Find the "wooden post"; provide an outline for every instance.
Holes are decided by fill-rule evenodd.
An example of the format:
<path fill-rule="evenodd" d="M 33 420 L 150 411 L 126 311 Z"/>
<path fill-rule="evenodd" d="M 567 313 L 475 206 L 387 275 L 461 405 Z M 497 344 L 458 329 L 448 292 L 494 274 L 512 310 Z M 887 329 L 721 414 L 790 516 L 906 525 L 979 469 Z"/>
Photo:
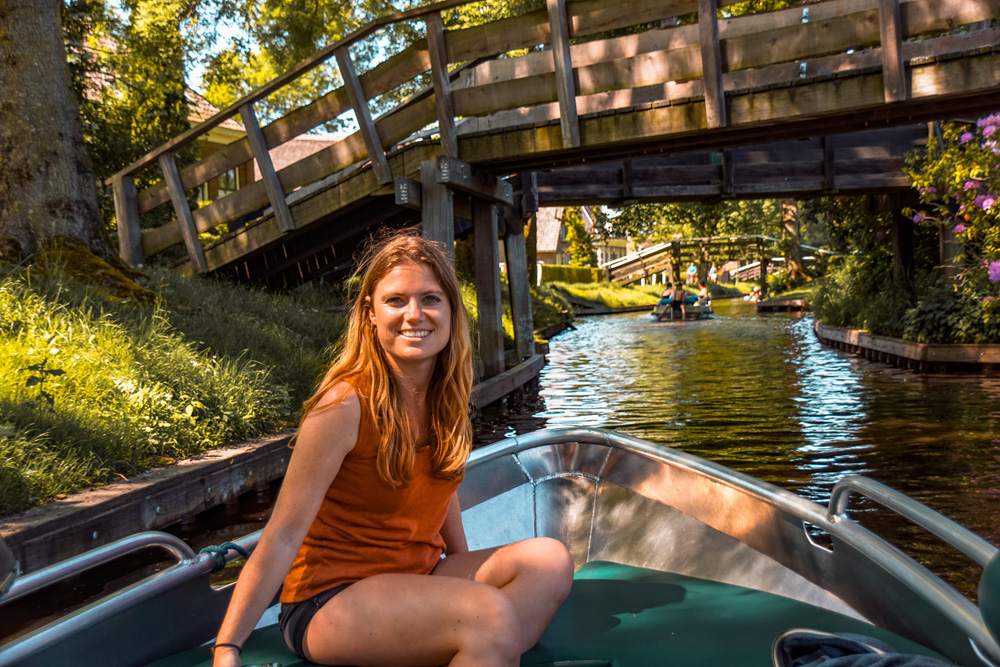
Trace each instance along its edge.
<path fill-rule="evenodd" d="M 119 250 L 121 258 L 130 266 L 135 267 L 142 265 L 144 257 L 143 253 L 135 180 L 133 176 L 116 176 L 113 181 L 113 192 L 115 205 L 116 221 L 119 239 Z"/>
<path fill-rule="evenodd" d="M 478 325 L 480 340 L 479 351 L 484 370 L 485 378 L 496 376 L 504 371 L 504 354 L 499 270 L 498 229 L 496 205 L 478 198 L 473 199 L 473 229 L 475 252 L 475 268 L 477 301 L 479 314 Z"/>
<path fill-rule="evenodd" d="M 716 0 L 697 0 L 699 35 L 700 36 L 707 124 L 709 128 L 725 127 L 727 123 L 723 83 L 722 60 L 718 28 Z"/>
<path fill-rule="evenodd" d="M 291 231 L 295 226 L 281 185 L 270 156 L 269 151 L 252 104 L 244 104 L 240 109 L 240 113 L 254 157 L 259 165 L 261 176 L 279 228 L 283 232 Z"/>
<path fill-rule="evenodd" d="M 908 282 L 913 279 L 914 261 L 914 222 L 902 213 L 901 209 L 893 209 L 892 228 L 893 252 L 893 265 L 894 275 L 897 280 Z"/>
<path fill-rule="evenodd" d="M 901 25 L 899 0 L 879 0 L 879 16 L 884 88 L 884 98 L 886 103 L 901 101 L 908 99 L 908 95 L 905 75 L 905 64 L 902 51 L 902 29 Z"/>
<path fill-rule="evenodd" d="M 457 139 L 447 57 L 442 19 L 440 12 L 434 12 L 426 17 L 427 37 L 432 69 L 434 93 L 439 125 L 440 139 L 443 152 L 448 157 L 458 158 Z"/>
<path fill-rule="evenodd" d="M 769 261 L 764 251 L 765 247 L 763 240 L 759 240 L 758 243 L 759 267 L 759 272 L 758 281 L 761 289 L 766 295 L 767 281 L 767 269 Z"/>
<path fill-rule="evenodd" d="M 565 4 L 565 0 L 547 0 L 548 15 L 551 29 L 551 43 L 556 75 L 556 85 L 560 111 L 563 146 L 568 148 L 579 147 L 581 143 L 580 131 L 576 103 L 576 88 L 573 77 L 573 69 L 569 44 L 569 32 Z"/>
<path fill-rule="evenodd" d="M 529 282 L 529 266 L 527 262 L 526 245 L 524 231 L 524 222 L 519 212 L 508 206 L 505 210 L 513 215 L 507 215 L 507 232 L 504 245 L 507 265 L 507 275 L 516 347 L 519 358 L 523 359 L 534 354 L 534 339 Z"/>
<path fill-rule="evenodd" d="M 800 225 L 797 213 L 797 203 L 792 199 L 784 199 L 782 203 L 782 237 L 788 244 L 788 249 L 786 253 L 786 273 L 790 282 L 799 278 L 808 278 L 802 263 L 800 242 L 801 240 Z"/>
<path fill-rule="evenodd" d="M 170 196 L 177 217 L 177 221 L 193 268 L 196 273 L 203 273 L 207 271 L 207 263 L 205 257 L 192 216 L 172 153 L 166 152 L 159 157 L 159 162 Z"/>
<path fill-rule="evenodd" d="M 441 243 L 452 258 L 454 258 L 454 229 L 455 219 L 453 201 L 453 194 L 449 186 L 437 182 L 437 166 L 435 160 L 429 160 L 421 163 L 420 175 L 421 185 L 421 201 L 423 234 L 427 238 Z"/>
<path fill-rule="evenodd" d="M 823 155 L 823 165 L 822 169 L 823 181 L 823 189 L 826 191 L 834 190 L 835 186 L 834 161 L 833 151 L 829 144 L 827 137 L 825 135 L 820 138 L 820 142 Z"/>
<path fill-rule="evenodd" d="M 357 74 L 347 46 L 342 46 L 334 52 L 344 82 L 344 86 L 358 121 L 362 137 L 371 159 L 374 172 L 379 183 L 384 185 L 392 182 L 392 174 L 380 139 L 377 132 L 364 92 Z"/>

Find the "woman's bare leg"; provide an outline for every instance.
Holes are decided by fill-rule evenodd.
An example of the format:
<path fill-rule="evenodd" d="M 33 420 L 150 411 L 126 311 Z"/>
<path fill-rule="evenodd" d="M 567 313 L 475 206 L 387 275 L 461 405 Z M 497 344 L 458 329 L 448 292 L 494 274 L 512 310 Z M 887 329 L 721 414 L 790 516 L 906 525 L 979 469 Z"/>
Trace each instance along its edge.
<path fill-rule="evenodd" d="M 313 662 L 332 664 L 428 667 L 448 664 L 452 667 L 517 667 L 522 648 L 518 611 L 508 596 L 493 586 L 457 578 L 396 574 L 372 576 L 356 583 L 327 602 L 311 620 L 304 638 L 304 651 Z"/>
<path fill-rule="evenodd" d="M 516 609 L 520 631 L 520 653 L 526 651 L 535 645 L 570 590 L 574 569 L 573 560 L 565 546 L 557 540 L 543 537 L 530 539 L 495 548 L 450 555 L 438 565 L 433 574 L 464 579 L 494 586 L 508 596 Z"/>

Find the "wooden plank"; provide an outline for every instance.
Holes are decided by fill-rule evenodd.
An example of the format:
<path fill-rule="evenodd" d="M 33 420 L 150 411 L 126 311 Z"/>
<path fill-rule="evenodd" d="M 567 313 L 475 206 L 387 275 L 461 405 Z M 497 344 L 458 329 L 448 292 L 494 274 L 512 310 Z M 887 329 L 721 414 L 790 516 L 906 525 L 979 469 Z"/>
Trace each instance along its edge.
<path fill-rule="evenodd" d="M 396 177 L 394 180 L 395 203 L 400 206 L 415 210 L 422 210 L 421 185 L 419 181 L 406 177 Z"/>
<path fill-rule="evenodd" d="M 442 19 L 439 11 L 429 15 L 426 19 L 426 23 L 429 51 L 432 67 L 433 84 L 442 148 L 446 156 L 458 158 L 457 138 L 455 124 L 455 117 L 451 94 L 451 88 Z"/>
<path fill-rule="evenodd" d="M 454 228 L 455 220 L 452 191 L 450 187 L 437 181 L 438 169 L 436 162 L 428 160 L 421 164 L 420 175 L 422 199 L 422 222 L 423 234 L 426 238 L 440 243 L 453 259 L 454 256 Z"/>
<path fill-rule="evenodd" d="M 475 252 L 475 279 L 478 309 L 479 355 L 483 365 L 485 377 L 489 378 L 498 375 L 504 371 L 504 358 L 502 316 L 502 305 L 500 291 L 497 215 L 496 205 L 489 201 L 474 199 L 473 204 L 473 229 Z"/>
<path fill-rule="evenodd" d="M 116 222 L 119 240 L 119 255 L 129 265 L 133 267 L 142 266 L 144 258 L 134 176 L 115 176 L 112 182 L 116 217 Z"/>
<path fill-rule="evenodd" d="M 516 230 L 513 225 L 508 224 L 508 231 L 504 243 L 508 282 L 516 349 L 520 359 L 534 355 L 534 339 L 526 248 L 523 223 Z"/>
<path fill-rule="evenodd" d="M 159 162 L 168 187 L 180 230 L 185 244 L 192 267 L 198 273 L 204 273 L 207 268 L 203 249 L 199 240 L 190 209 L 179 176 L 176 164 L 171 153 L 160 154 Z"/>
<path fill-rule="evenodd" d="M 568 148 L 580 146 L 580 134 L 576 103 L 576 89 L 573 79 L 573 67 L 569 46 L 569 33 L 566 14 L 565 0 L 546 0 L 551 33 L 551 50 L 555 68 L 557 93 L 560 109 L 561 126 L 564 146 Z"/>
<path fill-rule="evenodd" d="M 722 163 L 720 172 L 721 188 L 723 194 L 731 194 L 734 190 L 735 183 L 734 182 L 734 163 L 731 150 L 723 149 L 721 152 Z"/>
<path fill-rule="evenodd" d="M 261 173 L 261 177 L 279 227 L 282 231 L 287 232 L 293 230 L 295 225 L 288 207 L 282 187 L 274 168 L 267 145 L 258 121 L 252 104 L 248 104 L 240 108 L 241 118 L 246 129 L 249 142 Z"/>
<path fill-rule="evenodd" d="M 717 5 L 715 0 L 698 0 L 698 22 L 701 47 L 703 77 L 705 89 L 705 101 L 708 128 L 726 127 L 727 122 L 722 74 L 722 58 L 719 37 L 717 14 Z"/>
<path fill-rule="evenodd" d="M 385 153 L 384 149 L 373 121 L 366 97 L 359 81 L 348 47 L 344 46 L 334 52 L 346 90 L 357 119 L 363 139 L 373 166 L 378 181 L 382 184 L 392 183 L 392 176 Z"/>
<path fill-rule="evenodd" d="M 507 395 L 517 388 L 538 377 L 539 372 L 545 363 L 545 356 L 537 354 L 530 357 L 518 365 L 492 378 L 476 384 L 473 388 L 469 401 L 479 409 Z"/>
<path fill-rule="evenodd" d="M 521 206 L 523 214 L 532 214 L 537 212 L 539 207 L 539 193 L 538 172 L 533 171 L 522 175 L 522 197 Z"/>
<path fill-rule="evenodd" d="M 467 162 L 446 156 L 439 156 L 436 161 L 437 171 L 436 182 L 477 197 L 486 199 L 495 203 L 513 205 L 513 188 L 505 179 L 499 179 L 482 169 L 475 168 Z"/>
<path fill-rule="evenodd" d="M 889 103 L 905 100 L 907 96 L 905 73 L 905 67 L 902 51 L 902 36 L 899 0 L 879 0 L 879 21 L 885 93 L 885 102 Z"/>

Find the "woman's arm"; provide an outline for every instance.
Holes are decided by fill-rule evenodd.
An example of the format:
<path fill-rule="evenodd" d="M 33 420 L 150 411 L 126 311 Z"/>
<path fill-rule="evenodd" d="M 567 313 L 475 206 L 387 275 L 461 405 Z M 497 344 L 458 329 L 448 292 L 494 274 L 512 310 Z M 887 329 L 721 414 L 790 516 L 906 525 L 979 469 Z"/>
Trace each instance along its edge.
<path fill-rule="evenodd" d="M 353 389 L 345 383 L 340 383 L 331 389 L 301 425 L 274 510 L 264 529 L 257 547 L 239 577 L 228 610 L 217 637 L 217 643 L 242 646 L 279 588 L 295 557 L 330 485 L 338 472 L 345 457 L 356 445 L 360 426 L 360 403 Z M 240 664 L 237 652 L 234 648 L 220 647 L 216 652 L 214 663 L 217 667 Z"/>
<path fill-rule="evenodd" d="M 461 511 L 458 498 L 457 492 L 452 495 L 446 516 L 440 532 L 446 546 L 445 552 L 447 556 L 457 553 L 463 553 L 469 551 L 461 515 Z"/>

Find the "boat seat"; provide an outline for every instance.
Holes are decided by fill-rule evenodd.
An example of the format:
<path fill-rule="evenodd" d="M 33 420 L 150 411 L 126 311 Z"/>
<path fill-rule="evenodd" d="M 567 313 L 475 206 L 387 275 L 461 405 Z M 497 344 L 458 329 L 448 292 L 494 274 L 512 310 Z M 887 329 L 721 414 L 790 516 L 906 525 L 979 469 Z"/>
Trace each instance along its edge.
<path fill-rule="evenodd" d="M 770 593 L 659 571 L 605 562 L 586 563 L 576 574 L 571 593 L 536 646 L 522 656 L 521 667 L 646 667 L 650 665 L 771 667 L 771 643 L 779 633 L 792 628 L 807 628 L 832 632 L 853 632 L 883 639 L 901 653 L 913 653 L 944 659 L 939 655 L 913 642 L 853 618 Z M 243 664 L 279 663 L 284 667 L 312 665 L 294 655 L 285 645 L 275 624 L 256 631 L 244 646 Z M 201 647 L 153 664 L 157 667 L 210 667 L 208 648 Z"/>

